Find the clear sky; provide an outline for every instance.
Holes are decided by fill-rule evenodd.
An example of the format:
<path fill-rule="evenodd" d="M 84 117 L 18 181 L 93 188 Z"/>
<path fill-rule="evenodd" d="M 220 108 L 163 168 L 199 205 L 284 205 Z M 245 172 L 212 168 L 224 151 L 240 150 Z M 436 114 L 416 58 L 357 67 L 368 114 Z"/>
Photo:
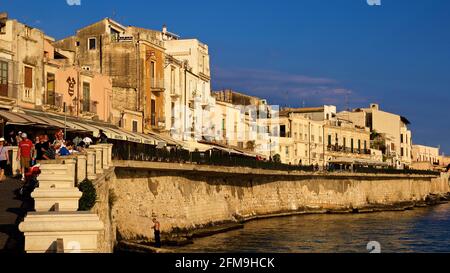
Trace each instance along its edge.
<path fill-rule="evenodd" d="M 170 31 L 187 38 L 195 37 L 209 45 L 212 71 L 212 86 L 214 90 L 227 88 L 269 99 L 270 103 L 285 106 L 316 106 L 322 104 L 335 104 L 341 109 L 348 107 L 364 107 L 373 102 L 380 103 L 382 109 L 406 116 L 412 122 L 413 142 L 435 146 L 440 145 L 446 154 L 450 154 L 449 127 L 450 86 L 450 0 L 381 0 L 381 6 L 369 6 L 366 0 L 249 0 L 203 1 L 153 0 L 81 0 L 81 5 L 68 5 L 67 1 L 74 3 L 80 0 L 0 0 L 0 9 L 8 12 L 10 16 L 30 25 L 42 29 L 49 35 L 58 39 L 74 34 L 77 29 L 109 16 L 125 25 L 133 25 L 159 30 L 163 24 L 167 24 Z"/>

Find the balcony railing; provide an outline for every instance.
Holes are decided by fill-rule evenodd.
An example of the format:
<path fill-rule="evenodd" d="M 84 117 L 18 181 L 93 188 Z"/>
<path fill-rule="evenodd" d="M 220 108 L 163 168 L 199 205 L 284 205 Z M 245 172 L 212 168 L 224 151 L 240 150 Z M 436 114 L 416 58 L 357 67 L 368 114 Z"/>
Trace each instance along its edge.
<path fill-rule="evenodd" d="M 164 89 L 164 79 L 152 78 L 150 81 L 150 86 L 153 92 L 154 91 L 163 91 Z"/>
<path fill-rule="evenodd" d="M 353 149 L 348 147 L 332 145 L 328 145 L 327 147 L 327 151 L 331 152 L 350 153 L 357 154 L 370 155 L 370 150 L 366 149 L 361 149 L 353 148 Z"/>
<path fill-rule="evenodd" d="M 97 114 L 97 108 L 98 102 L 96 101 L 88 100 L 90 101 L 81 100 L 81 109 L 82 114 Z"/>

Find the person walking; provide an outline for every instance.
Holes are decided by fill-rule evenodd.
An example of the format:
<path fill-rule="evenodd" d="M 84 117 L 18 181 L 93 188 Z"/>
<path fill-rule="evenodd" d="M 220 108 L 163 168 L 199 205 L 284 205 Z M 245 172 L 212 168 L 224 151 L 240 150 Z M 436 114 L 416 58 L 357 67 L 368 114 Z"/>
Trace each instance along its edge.
<path fill-rule="evenodd" d="M 27 134 L 26 133 L 22 133 L 21 138 L 22 139 L 19 143 L 18 148 L 19 150 L 17 156 L 17 160 L 21 160 L 20 161 L 22 180 L 23 182 L 25 179 L 25 173 L 27 169 L 31 166 L 32 155 L 34 155 L 34 146 L 32 141 L 27 138 Z"/>
<path fill-rule="evenodd" d="M 152 220 L 154 224 L 153 228 L 154 230 L 155 246 L 158 248 L 162 247 L 161 246 L 160 229 L 160 224 L 157 220 L 156 218 L 152 218 L 154 219 Z"/>
<path fill-rule="evenodd" d="M 5 145 L 5 140 L 2 136 L 2 138 L 0 138 L 0 182 L 4 181 L 6 179 L 5 172 L 6 169 L 8 164 L 9 164 L 9 156 L 8 149 Z"/>

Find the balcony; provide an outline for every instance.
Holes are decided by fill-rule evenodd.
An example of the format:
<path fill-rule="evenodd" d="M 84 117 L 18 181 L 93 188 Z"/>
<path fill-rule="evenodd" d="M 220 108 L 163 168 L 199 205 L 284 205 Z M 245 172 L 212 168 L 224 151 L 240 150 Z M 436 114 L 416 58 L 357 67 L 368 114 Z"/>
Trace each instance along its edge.
<path fill-rule="evenodd" d="M 58 112 L 56 113 L 62 112 L 64 111 L 63 106 L 64 108 L 63 95 L 55 92 L 53 98 L 49 97 L 46 98 L 46 102 L 42 107 L 44 111 L 53 112 Z"/>
<path fill-rule="evenodd" d="M 370 155 L 370 150 L 366 149 L 359 149 L 346 147 L 339 145 L 328 145 L 327 147 L 327 151 L 330 152 L 344 153 L 351 154 L 349 153 L 353 154 Z"/>
<path fill-rule="evenodd" d="M 158 92 L 163 92 L 165 90 L 164 85 L 164 79 L 162 79 L 152 78 L 150 81 L 150 85 L 151 91 Z"/>
<path fill-rule="evenodd" d="M 85 118 L 89 118 L 93 119 L 93 118 L 97 117 L 97 107 L 98 103 L 97 101 L 87 100 L 82 100 L 80 101 L 81 105 L 81 116 Z"/>

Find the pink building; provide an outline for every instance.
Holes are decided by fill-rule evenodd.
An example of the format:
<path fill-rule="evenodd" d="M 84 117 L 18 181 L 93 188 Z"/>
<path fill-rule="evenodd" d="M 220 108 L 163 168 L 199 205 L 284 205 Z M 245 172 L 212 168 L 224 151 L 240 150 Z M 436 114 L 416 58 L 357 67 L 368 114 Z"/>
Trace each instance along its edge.
<path fill-rule="evenodd" d="M 80 67 L 73 65 L 73 52 L 60 50 L 56 49 L 47 41 L 45 55 L 46 55 L 44 72 L 45 80 L 45 84 L 44 91 L 42 95 L 42 107 L 43 111 L 63 112 L 65 106 L 67 115 L 109 122 L 111 119 L 111 99 L 112 83 L 110 78 L 101 74 L 86 70 Z"/>

